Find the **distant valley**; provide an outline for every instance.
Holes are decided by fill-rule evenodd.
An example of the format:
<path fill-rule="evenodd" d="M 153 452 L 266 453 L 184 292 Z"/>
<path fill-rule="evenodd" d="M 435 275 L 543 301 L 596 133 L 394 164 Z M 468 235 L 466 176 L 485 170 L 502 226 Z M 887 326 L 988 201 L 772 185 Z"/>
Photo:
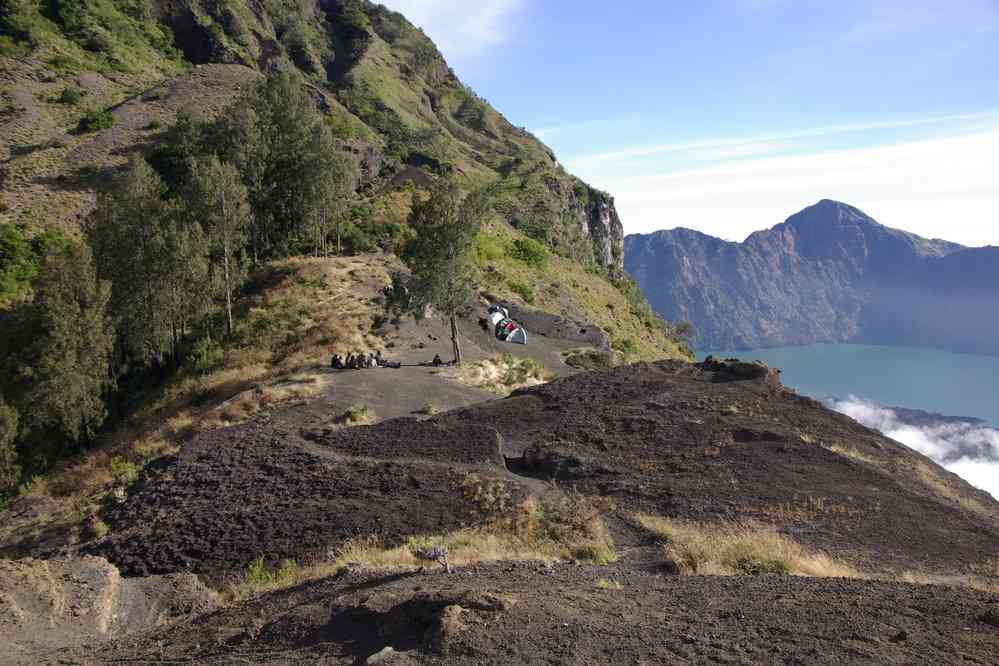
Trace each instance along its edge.
<path fill-rule="evenodd" d="M 942 240 L 932 240 L 881 225 L 864 212 L 843 203 L 824 199 L 769 230 L 756 232 L 740 244 L 682 228 L 625 238 L 625 267 L 641 287 L 655 311 L 670 320 L 685 320 L 693 324 L 695 348 L 736 350 L 820 343 L 857 343 L 930 347 L 959 352 L 999 356 L 999 247 L 969 248 Z"/>

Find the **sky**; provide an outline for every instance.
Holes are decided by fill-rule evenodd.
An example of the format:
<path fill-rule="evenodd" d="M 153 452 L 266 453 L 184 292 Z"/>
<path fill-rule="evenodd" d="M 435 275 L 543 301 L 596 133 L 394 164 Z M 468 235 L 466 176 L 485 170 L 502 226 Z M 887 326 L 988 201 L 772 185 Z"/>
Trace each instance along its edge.
<path fill-rule="evenodd" d="M 885 225 L 976 246 L 999 243 L 999 0 L 697 0 L 635 0 L 613 3 L 584 0 L 383 0 L 432 36 L 459 76 L 516 125 L 527 127 L 552 148 L 566 169 L 614 196 L 627 234 L 685 226 L 734 241 L 779 223 L 797 211 L 826 197 L 855 205 Z"/>

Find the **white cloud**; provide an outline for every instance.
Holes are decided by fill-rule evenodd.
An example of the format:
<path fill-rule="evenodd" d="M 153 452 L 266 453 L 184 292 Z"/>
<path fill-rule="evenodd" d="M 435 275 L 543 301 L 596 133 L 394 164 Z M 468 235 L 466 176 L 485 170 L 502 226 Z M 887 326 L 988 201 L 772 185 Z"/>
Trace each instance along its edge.
<path fill-rule="evenodd" d="M 966 423 L 940 422 L 917 426 L 903 422 L 895 412 L 855 397 L 846 400 L 832 401 L 831 407 L 866 426 L 877 430 L 889 437 L 929 457 L 974 486 L 988 492 L 999 500 L 999 430 L 984 426 Z"/>
<path fill-rule="evenodd" d="M 414 25 L 422 28 L 435 42 L 448 59 L 457 59 L 477 55 L 487 48 L 508 40 L 512 19 L 527 0 L 478 0 L 471 2 L 464 0 L 383 0 L 386 6 L 405 15 Z"/>
<path fill-rule="evenodd" d="M 966 135 L 866 148 L 742 160 L 707 168 L 666 171 L 640 176 L 625 175 L 636 172 L 635 166 L 568 160 L 569 167 L 594 184 L 614 194 L 627 232 L 634 233 L 685 226 L 731 240 L 741 240 L 753 231 L 768 228 L 822 198 L 833 198 L 859 207 L 882 223 L 929 237 L 940 237 L 970 245 L 999 245 L 999 189 L 995 174 L 999 173 L 999 128 Z M 702 142 L 703 149 L 728 145 L 720 142 Z"/>
<path fill-rule="evenodd" d="M 620 161 L 633 158 L 719 147 L 788 141 L 880 130 L 902 129 L 925 126 L 974 121 L 999 119 L 999 115 L 995 112 L 941 115 L 867 122 L 835 124 L 750 137 L 719 137 L 690 142 L 657 144 L 650 146 L 643 146 L 581 156 L 571 160 L 573 164 L 584 166 L 605 162 Z"/>

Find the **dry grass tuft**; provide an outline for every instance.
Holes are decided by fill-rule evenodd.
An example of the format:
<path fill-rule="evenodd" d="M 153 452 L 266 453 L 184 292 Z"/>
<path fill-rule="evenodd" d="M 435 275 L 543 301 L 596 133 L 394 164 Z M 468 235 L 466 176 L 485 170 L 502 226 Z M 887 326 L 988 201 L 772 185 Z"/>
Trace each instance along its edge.
<path fill-rule="evenodd" d="M 350 406 L 337 420 L 344 425 L 351 426 L 370 425 L 377 422 L 377 417 L 374 411 L 364 403 L 358 402 Z"/>
<path fill-rule="evenodd" d="M 667 558 L 677 566 L 681 573 L 688 575 L 742 575 L 787 574 L 817 577 L 835 577 L 858 578 L 862 575 L 850 565 L 836 560 L 823 553 L 809 549 L 768 527 L 750 523 L 721 523 L 711 524 L 672 520 L 639 513 L 635 518 L 641 526 L 668 541 L 664 548 Z"/>
<path fill-rule="evenodd" d="M 402 546 L 388 547 L 377 537 L 366 537 L 349 540 L 320 561 L 302 565 L 286 560 L 273 569 L 267 569 L 262 558 L 252 563 L 241 579 L 227 585 L 224 594 L 225 598 L 236 601 L 266 592 L 283 589 L 309 581 L 332 576 L 345 567 L 362 570 L 381 571 L 415 570 L 424 567 L 432 571 L 437 568 L 415 558 L 415 550 L 434 545 L 442 545 L 448 547 L 448 559 L 451 566 L 466 566 L 485 562 L 506 561 L 531 561 L 550 562 L 560 559 L 560 553 L 546 545 L 526 542 L 514 534 L 502 534 L 480 529 L 468 529 L 442 536 L 419 536 L 409 538 Z"/>
<path fill-rule="evenodd" d="M 507 352 L 493 358 L 473 363 L 464 363 L 459 366 L 441 371 L 441 376 L 464 385 L 492 392 L 502 396 L 514 390 L 546 383 L 555 379 L 555 375 L 547 370 L 543 364 L 531 358 L 518 358 Z"/>
<path fill-rule="evenodd" d="M 595 587 L 601 590 L 610 590 L 617 591 L 623 589 L 623 585 L 619 582 L 614 580 L 602 578 L 596 582 Z"/>
<path fill-rule="evenodd" d="M 848 458 L 858 461 L 873 465 L 880 464 L 877 460 L 861 451 L 853 446 L 846 446 L 838 444 L 826 447 L 829 451 Z"/>

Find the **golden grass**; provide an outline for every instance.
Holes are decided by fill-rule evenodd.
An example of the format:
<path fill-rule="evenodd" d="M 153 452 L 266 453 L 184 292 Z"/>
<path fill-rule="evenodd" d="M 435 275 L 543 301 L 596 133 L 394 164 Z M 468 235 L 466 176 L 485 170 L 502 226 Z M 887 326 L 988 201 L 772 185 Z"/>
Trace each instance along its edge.
<path fill-rule="evenodd" d="M 302 565 L 286 561 L 273 571 L 260 572 L 259 564 L 253 564 L 241 580 L 229 585 L 225 591 L 225 597 L 231 600 L 240 600 L 262 593 L 292 587 L 308 581 L 330 577 L 345 567 L 369 571 L 399 571 L 425 569 L 433 572 L 439 565 L 420 561 L 414 556 L 415 549 L 432 545 L 447 546 L 449 564 L 454 567 L 501 561 L 529 561 L 552 562 L 563 558 L 563 553 L 546 545 L 528 543 L 513 534 L 501 534 L 479 529 L 467 529 L 441 536 L 424 536 L 410 537 L 402 546 L 386 547 L 380 539 L 374 536 L 350 539 L 320 561 Z"/>
<path fill-rule="evenodd" d="M 831 502 L 824 496 L 809 495 L 802 497 L 796 496 L 794 500 L 780 503 L 742 509 L 743 513 L 760 516 L 767 519 L 767 522 L 783 524 L 793 522 L 809 522 L 820 516 L 828 516 L 851 517 L 860 513 L 860 509 L 852 509 L 844 504 Z"/>
<path fill-rule="evenodd" d="M 834 444 L 825 448 L 830 451 L 837 454 L 851 459 L 869 464 L 875 465 L 879 464 L 879 461 L 861 451 L 857 448 L 853 446 L 847 446 L 839 444 Z"/>
<path fill-rule="evenodd" d="M 201 419 L 198 429 L 202 430 L 231 425 L 242 422 L 265 410 L 314 397 L 322 392 L 330 382 L 330 377 L 318 374 L 318 368 L 310 372 L 301 372 L 243 391 L 210 410 Z"/>
<path fill-rule="evenodd" d="M 484 390 L 501 395 L 505 395 L 514 390 L 546 383 L 555 379 L 555 375 L 547 370 L 541 363 L 531 358 L 519 358 L 508 353 L 504 353 L 492 358 L 472 363 L 464 363 L 458 366 L 440 371 L 440 376 L 467 386 Z"/>
<path fill-rule="evenodd" d="M 377 422 L 378 418 L 376 414 L 368 405 L 359 402 L 350 406 L 348 409 L 338 420 L 345 425 L 352 426 L 370 425 Z"/>
<path fill-rule="evenodd" d="M 417 550 L 437 546 L 447 546 L 449 565 L 461 567 L 484 562 L 509 561 L 542 561 L 573 560 L 601 566 L 617 560 L 613 540 L 600 514 L 602 503 L 574 493 L 554 493 L 543 498 L 530 496 L 520 503 L 504 509 L 480 525 L 441 535 L 411 536 L 401 545 L 388 547 L 376 536 L 351 539 L 336 548 L 298 563 L 284 561 L 276 569 L 266 569 L 262 558 L 254 562 L 240 579 L 228 585 L 224 595 L 230 599 L 242 599 L 263 592 L 290 587 L 306 581 L 329 577 L 344 567 L 363 570 L 386 571 L 416 570 L 420 567 L 433 571 L 438 565 L 419 561 L 414 555 Z"/>
<path fill-rule="evenodd" d="M 912 464 L 912 469 L 920 481 L 937 494 L 957 504 L 963 508 L 979 515 L 993 519 L 997 518 L 996 513 L 974 497 L 970 497 L 959 491 L 949 480 L 942 476 L 939 470 L 935 469 L 925 462 L 919 461 Z"/>
<path fill-rule="evenodd" d="M 645 514 L 638 514 L 634 517 L 642 527 L 666 540 L 664 548 L 666 557 L 677 565 L 681 573 L 688 575 L 747 575 L 770 573 L 788 574 L 815 577 L 835 577 L 858 578 L 862 575 L 851 566 L 820 552 L 805 547 L 786 536 L 777 533 L 774 528 L 751 523 L 701 523 L 673 520 Z"/>

